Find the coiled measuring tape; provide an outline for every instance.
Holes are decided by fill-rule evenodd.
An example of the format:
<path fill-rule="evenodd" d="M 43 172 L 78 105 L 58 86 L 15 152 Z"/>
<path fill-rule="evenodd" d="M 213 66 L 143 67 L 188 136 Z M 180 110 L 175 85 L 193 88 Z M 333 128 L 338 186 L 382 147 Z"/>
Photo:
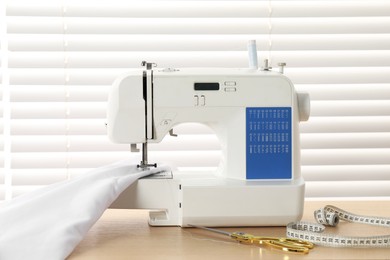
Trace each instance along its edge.
<path fill-rule="evenodd" d="M 340 236 L 333 234 L 321 234 L 325 229 L 325 225 L 330 226 L 336 226 L 340 219 L 345 221 L 385 227 L 390 227 L 390 218 L 367 216 L 358 215 L 351 213 L 330 205 L 328 205 L 323 208 L 315 211 L 314 214 L 315 218 L 318 223 L 301 222 L 294 222 L 287 225 L 287 237 L 292 238 L 296 238 L 308 241 L 318 245 L 330 247 L 360 247 L 364 248 L 371 247 L 390 247 L 390 235 L 358 237 L 348 236 Z"/>

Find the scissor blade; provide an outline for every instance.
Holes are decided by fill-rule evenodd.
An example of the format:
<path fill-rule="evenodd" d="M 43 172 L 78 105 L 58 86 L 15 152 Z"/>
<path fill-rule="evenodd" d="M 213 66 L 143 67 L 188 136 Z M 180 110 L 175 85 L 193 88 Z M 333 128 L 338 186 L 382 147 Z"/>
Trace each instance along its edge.
<path fill-rule="evenodd" d="M 232 233 L 216 229 L 206 227 L 202 226 L 188 224 L 188 226 L 189 226 L 205 230 L 220 234 L 228 236 L 231 236 L 232 234 Z"/>

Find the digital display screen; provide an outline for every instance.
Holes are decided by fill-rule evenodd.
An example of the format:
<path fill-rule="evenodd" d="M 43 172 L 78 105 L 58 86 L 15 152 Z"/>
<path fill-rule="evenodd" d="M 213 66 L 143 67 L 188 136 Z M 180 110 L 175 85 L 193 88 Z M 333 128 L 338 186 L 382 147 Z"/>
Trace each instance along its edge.
<path fill-rule="evenodd" d="M 208 83 L 204 82 L 206 83 L 195 83 L 194 86 L 194 90 L 197 91 L 216 91 L 220 89 L 219 83 L 215 83 L 207 82 Z"/>

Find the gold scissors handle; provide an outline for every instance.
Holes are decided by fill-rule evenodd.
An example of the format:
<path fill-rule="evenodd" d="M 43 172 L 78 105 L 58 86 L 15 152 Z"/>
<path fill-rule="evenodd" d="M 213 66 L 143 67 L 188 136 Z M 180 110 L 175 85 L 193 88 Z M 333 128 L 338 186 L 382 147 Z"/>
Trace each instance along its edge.
<path fill-rule="evenodd" d="M 202 226 L 194 225 L 189 224 L 189 226 L 194 227 L 213 232 L 223 235 L 228 236 L 233 239 L 239 242 L 250 244 L 265 245 L 282 251 L 289 252 L 301 253 L 306 254 L 314 247 L 314 244 L 310 242 L 294 238 L 276 237 L 256 236 L 242 232 L 233 232 L 233 233 L 212 228 Z"/>
<path fill-rule="evenodd" d="M 299 239 L 292 238 L 278 237 L 270 237 L 254 236 L 250 234 L 238 232 L 231 233 L 232 238 L 238 241 L 243 243 L 254 244 L 263 244 L 274 248 L 280 250 L 287 252 L 291 252 L 307 254 L 314 246 L 311 242 L 304 241 Z"/>

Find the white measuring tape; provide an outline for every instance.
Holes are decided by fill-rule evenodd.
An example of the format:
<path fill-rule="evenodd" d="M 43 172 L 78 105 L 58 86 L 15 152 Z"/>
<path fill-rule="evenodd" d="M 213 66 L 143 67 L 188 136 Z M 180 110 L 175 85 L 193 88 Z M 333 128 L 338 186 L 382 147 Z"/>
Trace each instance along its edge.
<path fill-rule="evenodd" d="M 345 221 L 365 224 L 378 226 L 389 227 L 390 229 L 390 218 L 367 216 L 358 215 L 351 213 L 330 205 L 328 205 L 321 209 L 314 212 L 315 219 L 319 223 L 299 222 L 294 222 L 287 225 L 287 237 L 292 238 L 296 238 L 308 241 L 318 245 L 330 247 L 390 247 L 390 235 L 358 237 L 346 236 L 340 236 L 333 234 L 321 234 L 325 229 L 325 225 L 332 226 L 336 226 L 340 219 Z"/>

